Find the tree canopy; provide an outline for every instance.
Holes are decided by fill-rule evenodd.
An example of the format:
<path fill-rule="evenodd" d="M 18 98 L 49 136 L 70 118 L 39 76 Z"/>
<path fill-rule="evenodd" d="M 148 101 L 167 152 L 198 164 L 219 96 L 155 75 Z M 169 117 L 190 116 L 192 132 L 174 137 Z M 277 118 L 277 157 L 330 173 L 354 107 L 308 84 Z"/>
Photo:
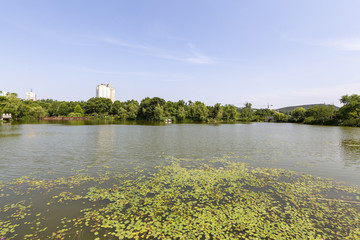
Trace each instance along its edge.
<path fill-rule="evenodd" d="M 102 117 L 109 116 L 122 120 L 133 120 L 162 121 L 166 119 L 171 119 L 175 121 L 209 122 L 228 121 L 264 121 L 270 119 L 279 122 L 291 122 L 311 124 L 333 125 L 356 126 L 360 126 L 360 96 L 356 94 L 342 96 L 340 100 L 343 105 L 338 111 L 333 105 L 312 105 L 307 109 L 299 107 L 291 111 L 283 112 L 277 112 L 268 108 L 260 109 L 254 109 L 251 103 L 248 102 L 244 104 L 243 108 L 238 108 L 234 105 L 217 103 L 212 106 L 208 106 L 204 103 L 200 101 L 188 101 L 180 100 L 176 102 L 168 101 L 158 97 L 146 97 L 139 102 L 135 100 L 128 100 L 124 102 L 118 101 L 112 103 L 110 99 L 104 98 L 91 98 L 86 101 L 60 101 L 49 99 L 44 99 L 36 101 L 26 101 L 18 98 L 16 94 L 9 93 L 5 96 L 0 96 L 0 114 L 5 113 L 11 113 L 14 119 L 29 118 L 36 119 L 47 116 L 79 117 L 88 116 Z"/>

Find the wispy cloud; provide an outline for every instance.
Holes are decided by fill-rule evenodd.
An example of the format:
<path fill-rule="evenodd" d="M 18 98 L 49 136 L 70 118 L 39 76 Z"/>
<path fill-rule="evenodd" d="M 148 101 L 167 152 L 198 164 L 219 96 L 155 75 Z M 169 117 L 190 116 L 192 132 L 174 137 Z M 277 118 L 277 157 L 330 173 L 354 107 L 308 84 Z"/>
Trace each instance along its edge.
<path fill-rule="evenodd" d="M 112 71 L 107 71 L 98 69 L 90 68 L 85 68 L 87 67 L 80 69 L 87 72 L 89 72 L 104 75 L 106 75 L 112 77 L 127 77 L 125 78 L 131 77 L 136 78 L 140 77 L 142 79 L 152 79 L 152 80 L 156 79 L 163 82 L 176 82 L 185 81 L 190 79 L 191 80 L 189 76 L 184 75 L 180 74 L 163 74 L 148 72 L 132 72 Z"/>
<path fill-rule="evenodd" d="M 187 54 L 190 56 L 185 57 L 181 57 L 169 54 L 162 54 L 158 55 L 158 57 L 166 59 L 174 60 L 192 63 L 199 64 L 209 64 L 214 63 L 214 60 L 211 58 L 202 54 L 203 53 L 198 52 L 194 45 L 190 44 L 189 43 L 188 47 L 190 51 L 190 54 Z"/>
<path fill-rule="evenodd" d="M 154 50 L 153 48 L 143 45 L 131 43 L 130 42 L 126 42 L 121 40 L 109 37 L 105 37 L 107 38 L 103 38 L 102 41 L 115 45 L 122 47 L 136 49 L 141 50 L 145 50 L 149 51 Z"/>
<path fill-rule="evenodd" d="M 198 51 L 194 45 L 189 44 L 186 52 L 175 52 L 164 49 L 146 45 L 136 43 L 128 42 L 121 40 L 113 38 L 108 37 L 102 39 L 103 42 L 115 45 L 124 48 L 131 49 L 136 51 L 140 54 L 142 54 L 158 58 L 184 62 L 198 64 L 211 64 L 215 63 L 215 59 L 205 55 Z"/>
<path fill-rule="evenodd" d="M 308 45 L 318 46 L 331 48 L 339 50 L 348 51 L 360 51 L 360 37 L 350 38 L 341 38 L 333 39 L 321 40 L 317 39 L 317 40 L 312 39 L 296 38 L 285 36 L 283 37 L 289 41 L 298 43 Z"/>

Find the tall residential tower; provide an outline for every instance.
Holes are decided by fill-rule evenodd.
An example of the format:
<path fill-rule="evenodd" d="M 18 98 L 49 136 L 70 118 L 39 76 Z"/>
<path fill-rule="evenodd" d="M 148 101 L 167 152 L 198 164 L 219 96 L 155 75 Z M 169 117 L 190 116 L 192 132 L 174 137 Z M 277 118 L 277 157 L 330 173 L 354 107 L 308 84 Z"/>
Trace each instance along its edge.
<path fill-rule="evenodd" d="M 109 98 L 113 103 L 115 100 L 115 90 L 112 84 L 101 84 L 96 87 L 96 97 Z"/>
<path fill-rule="evenodd" d="M 36 101 L 37 99 L 37 98 L 36 94 L 32 92 L 32 88 L 30 92 L 26 92 L 26 95 L 25 100 L 29 100 Z"/>

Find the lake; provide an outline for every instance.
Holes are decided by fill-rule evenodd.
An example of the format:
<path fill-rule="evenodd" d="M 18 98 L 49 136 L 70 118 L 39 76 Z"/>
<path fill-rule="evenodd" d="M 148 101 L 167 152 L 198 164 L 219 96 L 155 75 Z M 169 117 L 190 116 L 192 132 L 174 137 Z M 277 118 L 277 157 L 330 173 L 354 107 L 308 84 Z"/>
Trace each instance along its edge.
<path fill-rule="evenodd" d="M 275 237 L 282 239 L 298 238 L 299 234 L 305 239 L 335 239 L 359 237 L 360 203 L 360 128 L 300 125 L 287 123 L 211 124 L 154 124 L 133 122 L 113 124 L 90 121 L 66 121 L 62 122 L 40 122 L 29 124 L 0 124 L 0 238 L 11 239 L 128 239 L 138 238 L 167 239 L 175 238 L 202 239 L 209 237 L 215 239 L 253 239 Z"/>
<path fill-rule="evenodd" d="M 351 184 L 360 185 L 360 128 L 354 128 L 323 126 L 315 126 L 281 123 L 223 124 L 216 125 L 206 124 L 135 125 L 115 124 L 89 125 L 78 125 L 83 123 L 66 122 L 62 124 L 24 124 L 0 125 L 0 180 L 4 181 L 34 173 L 38 173 L 45 179 L 70 175 L 72 171 L 92 167 L 90 172 L 95 173 L 100 166 L 116 166 L 140 163 L 150 167 L 155 166 L 167 156 L 172 156 L 186 158 L 210 158 L 231 155 L 242 161 L 250 163 L 255 166 L 289 169 L 322 177 L 331 178 Z"/>

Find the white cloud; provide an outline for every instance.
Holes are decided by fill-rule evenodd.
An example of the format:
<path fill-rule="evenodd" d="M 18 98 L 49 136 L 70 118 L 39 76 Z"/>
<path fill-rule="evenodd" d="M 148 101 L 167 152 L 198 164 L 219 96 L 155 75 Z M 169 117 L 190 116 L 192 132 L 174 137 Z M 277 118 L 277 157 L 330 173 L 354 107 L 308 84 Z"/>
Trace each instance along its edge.
<path fill-rule="evenodd" d="M 175 53 L 168 50 L 163 49 L 150 46 L 133 43 L 128 42 L 113 38 L 108 37 L 101 40 L 107 43 L 134 50 L 138 51 L 138 53 L 158 58 L 184 62 L 198 64 L 210 64 L 215 63 L 214 59 L 205 55 L 201 53 L 191 44 L 188 47 L 189 51 L 182 53 Z"/>

